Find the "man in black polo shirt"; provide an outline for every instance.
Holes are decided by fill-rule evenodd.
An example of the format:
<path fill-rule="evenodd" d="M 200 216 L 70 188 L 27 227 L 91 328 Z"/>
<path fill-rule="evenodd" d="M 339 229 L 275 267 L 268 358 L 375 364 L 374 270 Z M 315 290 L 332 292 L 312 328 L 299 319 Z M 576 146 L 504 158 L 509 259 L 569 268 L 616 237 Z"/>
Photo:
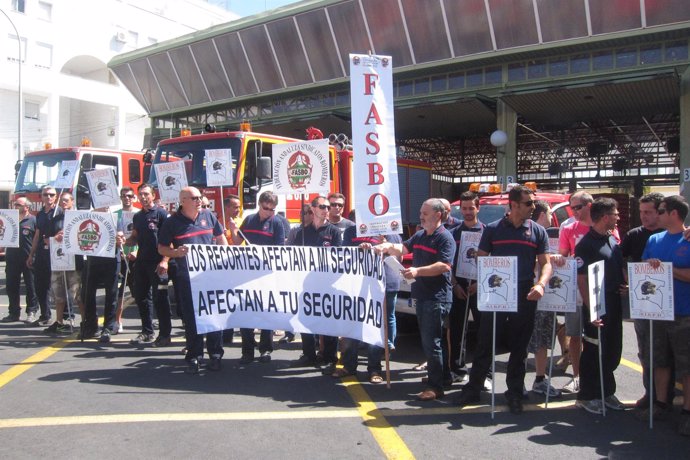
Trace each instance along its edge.
<path fill-rule="evenodd" d="M 301 245 L 304 241 L 304 246 L 320 247 L 325 246 L 342 246 L 342 240 L 341 231 L 334 225 L 327 221 L 330 204 L 327 198 L 320 196 L 311 201 L 311 207 L 314 214 L 314 218 L 311 224 L 300 229 L 295 236 L 295 245 Z M 312 366 L 317 364 L 316 355 L 316 343 L 314 334 L 301 333 L 303 354 L 293 365 L 298 366 Z M 324 341 L 323 368 L 323 373 L 329 375 L 333 374 L 337 360 L 337 337 L 322 336 Z"/>
<path fill-rule="evenodd" d="M 26 264 L 27 257 L 30 253 L 33 239 L 36 231 L 36 218 L 30 213 L 31 203 L 26 197 L 18 197 L 12 205 L 19 211 L 19 248 L 6 248 L 5 262 L 6 282 L 6 287 L 9 304 L 9 314 L 1 320 L 5 322 L 19 321 L 21 312 L 20 301 L 20 282 L 23 275 L 26 292 L 26 309 L 27 319 L 39 309 L 34 287 L 34 273 Z"/>
<path fill-rule="evenodd" d="M 402 275 L 407 279 L 415 279 L 411 286 L 411 297 L 416 305 L 416 312 L 423 349 L 427 362 L 427 373 L 426 388 L 415 396 L 420 400 L 426 401 L 444 397 L 444 384 L 452 383 L 448 360 L 440 343 L 444 340 L 443 325 L 452 306 L 451 279 L 451 268 L 455 252 L 455 243 L 450 233 L 441 223 L 447 218 L 447 212 L 442 201 L 436 197 L 425 201 L 420 208 L 420 224 L 423 228 L 401 244 L 383 243 L 375 247 L 377 252 L 398 256 L 413 253 L 413 266 L 402 271 Z"/>
<path fill-rule="evenodd" d="M 129 342 L 135 345 L 139 345 L 154 342 L 154 346 L 161 347 L 170 345 L 171 323 L 171 313 L 167 289 L 163 290 L 158 289 L 161 278 L 168 279 L 168 258 L 160 255 L 157 250 L 158 240 L 158 232 L 164 222 L 168 217 L 168 212 L 163 208 L 155 204 L 155 196 L 153 188 L 150 184 L 145 183 L 138 186 L 138 194 L 142 209 L 134 215 L 132 235 L 124 242 L 128 246 L 138 245 L 137 262 L 134 267 L 134 275 L 135 297 L 139 310 L 142 325 L 142 329 L 139 335 Z M 155 306 L 156 312 L 159 322 L 159 337 L 154 341 L 154 334 L 152 314 L 152 306 Z"/>
<path fill-rule="evenodd" d="M 259 198 L 259 208 L 258 212 L 247 217 L 240 226 L 241 233 L 233 234 L 233 244 L 241 244 L 245 236 L 248 244 L 277 246 L 285 244 L 284 223 L 275 215 L 275 209 L 278 204 L 278 197 L 270 191 L 264 191 Z M 247 364 L 254 361 L 255 341 L 253 328 L 241 328 L 242 344 L 242 354 L 240 364 Z M 270 362 L 273 349 L 272 340 L 273 330 L 262 330 L 260 334 L 259 353 L 260 353 L 259 362 Z"/>
<path fill-rule="evenodd" d="M 195 374 L 199 372 L 200 361 L 203 356 L 203 345 L 204 335 L 197 334 L 194 306 L 191 291 L 190 281 L 186 258 L 189 248 L 185 245 L 194 244 L 211 244 L 228 245 L 223 229 L 216 217 L 209 209 L 202 209 L 201 205 L 202 196 L 198 189 L 191 187 L 186 187 L 180 191 L 179 198 L 181 203 L 180 210 L 163 223 L 158 236 L 158 251 L 164 259 L 177 259 L 176 279 L 178 302 L 182 305 L 185 322 L 185 328 L 187 373 Z M 205 334 L 207 349 L 210 359 L 207 369 L 213 371 L 219 371 L 221 367 L 221 358 L 223 354 L 222 331 L 218 331 Z"/>
<path fill-rule="evenodd" d="M 40 308 L 40 317 L 36 318 L 36 312 L 30 312 L 27 318 L 26 323 L 32 326 L 46 325 L 50 322 L 51 314 L 48 298 L 52 274 L 50 261 L 49 238 L 56 235 L 52 232 L 52 222 L 56 213 L 56 190 L 51 186 L 43 186 L 41 193 L 43 206 L 36 216 L 36 230 L 33 240 L 30 253 L 26 261 L 26 265 L 34 270 L 34 277 L 37 300 Z"/>
<path fill-rule="evenodd" d="M 624 264 L 621 250 L 612 234 L 619 219 L 616 200 L 608 198 L 598 198 L 592 205 L 590 211 L 592 222 L 590 230 L 581 240 L 575 248 L 575 253 L 578 270 L 578 288 L 583 299 L 583 322 L 584 326 L 583 351 L 580 360 L 580 386 L 576 406 L 595 414 L 602 414 L 604 405 L 612 410 L 621 410 L 625 408 L 615 395 L 616 387 L 614 372 L 619 365 L 622 353 L 622 314 L 621 295 L 627 293 Z M 590 318 L 588 279 L 588 265 L 604 260 L 605 313 L 600 319 Z M 602 402 L 600 385 L 598 346 L 601 346 L 604 393 Z M 597 328 L 601 328 L 601 343 L 598 343 Z"/>
<path fill-rule="evenodd" d="M 524 383 L 527 348 L 533 329 L 537 302 L 543 295 L 546 284 L 551 276 L 552 270 L 548 253 L 548 237 L 545 229 L 530 219 L 534 208 L 534 193 L 524 186 L 515 186 L 508 194 L 510 213 L 503 218 L 487 225 L 484 230 L 478 247 L 478 256 L 518 256 L 518 311 L 514 313 L 496 313 L 496 337 L 501 337 L 504 331 L 508 333 L 508 346 L 510 353 L 507 369 L 506 380 L 508 390 L 504 393 L 510 410 L 514 414 L 521 413 Z M 477 348 L 475 352 L 469 382 L 463 389 L 458 401 L 461 406 L 479 402 L 480 392 L 484 385 L 484 381 L 491 365 L 493 330 L 492 312 L 482 312 Z M 539 280 L 534 284 L 535 262 L 538 262 L 541 268 Z"/>

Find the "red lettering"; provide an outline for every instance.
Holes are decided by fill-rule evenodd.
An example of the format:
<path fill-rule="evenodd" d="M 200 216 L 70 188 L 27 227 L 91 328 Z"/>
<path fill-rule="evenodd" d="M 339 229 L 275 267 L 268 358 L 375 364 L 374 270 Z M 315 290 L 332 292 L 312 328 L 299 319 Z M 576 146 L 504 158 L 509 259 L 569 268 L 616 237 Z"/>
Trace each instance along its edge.
<path fill-rule="evenodd" d="M 372 95 L 372 91 L 376 86 L 376 82 L 379 78 L 377 74 L 364 74 L 365 82 L 365 95 Z"/>
<path fill-rule="evenodd" d="M 364 124 L 366 125 L 370 124 L 370 120 L 374 119 L 375 120 L 375 124 L 380 125 L 382 124 L 379 116 L 378 112 L 374 103 L 372 103 L 371 107 Z"/>
<path fill-rule="evenodd" d="M 386 196 L 379 193 L 375 193 L 369 198 L 368 205 L 369 210 L 372 215 L 379 216 L 383 215 L 387 213 L 389 209 L 389 202 Z M 380 198 L 381 209 L 378 213 L 376 210 L 376 200 L 379 196 Z"/>
<path fill-rule="evenodd" d="M 368 185 L 379 185 L 384 183 L 384 177 L 382 173 L 383 171 L 383 166 L 378 163 L 367 163 L 369 171 L 369 180 Z"/>
<path fill-rule="evenodd" d="M 374 132 L 370 132 L 365 136 L 365 140 L 367 145 L 366 152 L 367 155 L 377 155 L 380 151 L 380 146 L 377 141 L 378 139 L 378 133 Z M 373 147 L 372 151 L 369 147 Z"/>

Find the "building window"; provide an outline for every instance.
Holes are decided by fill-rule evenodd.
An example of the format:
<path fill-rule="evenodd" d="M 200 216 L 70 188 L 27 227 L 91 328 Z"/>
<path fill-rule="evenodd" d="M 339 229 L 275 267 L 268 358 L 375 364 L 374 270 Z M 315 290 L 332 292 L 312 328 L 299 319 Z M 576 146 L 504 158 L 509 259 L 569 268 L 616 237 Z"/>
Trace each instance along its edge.
<path fill-rule="evenodd" d="M 34 64 L 36 67 L 47 68 L 52 68 L 52 45 L 38 42 L 37 41 L 35 49 L 35 60 Z"/>
<path fill-rule="evenodd" d="M 12 0 L 12 8 L 13 10 L 18 12 L 25 13 L 25 0 Z"/>
<path fill-rule="evenodd" d="M 7 59 L 10 61 L 16 62 L 18 57 L 17 54 L 18 50 L 16 42 L 18 37 L 15 35 L 8 35 L 10 45 L 7 51 Z M 21 47 L 21 63 L 26 61 L 26 49 L 27 42 L 26 38 L 21 37 L 20 41 Z"/>
<path fill-rule="evenodd" d="M 52 21 L 52 4 L 44 1 L 39 1 L 38 4 L 38 15 L 37 13 L 38 18 L 47 21 Z"/>
<path fill-rule="evenodd" d="M 35 102 L 29 101 L 24 101 L 24 117 L 28 119 L 36 120 L 40 120 L 40 104 Z"/>

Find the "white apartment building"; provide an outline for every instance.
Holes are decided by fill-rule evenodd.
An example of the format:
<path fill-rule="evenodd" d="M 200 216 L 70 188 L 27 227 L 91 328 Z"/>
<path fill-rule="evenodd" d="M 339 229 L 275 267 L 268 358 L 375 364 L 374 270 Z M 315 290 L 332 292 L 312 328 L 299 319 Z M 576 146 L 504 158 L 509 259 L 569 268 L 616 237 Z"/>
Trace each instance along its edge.
<path fill-rule="evenodd" d="M 0 162 L 0 207 L 6 207 L 9 193 L 14 187 L 14 165 L 18 158 L 19 77 L 18 60 L 21 59 L 22 113 L 22 127 L 21 154 L 42 148 L 49 143 L 53 147 L 79 146 L 83 137 L 88 137 L 93 147 L 138 150 L 142 148 L 144 131 L 150 123 L 145 111 L 107 68 L 106 63 L 115 55 L 236 19 L 237 15 L 199 0 L 0 0 L 0 38 Z"/>

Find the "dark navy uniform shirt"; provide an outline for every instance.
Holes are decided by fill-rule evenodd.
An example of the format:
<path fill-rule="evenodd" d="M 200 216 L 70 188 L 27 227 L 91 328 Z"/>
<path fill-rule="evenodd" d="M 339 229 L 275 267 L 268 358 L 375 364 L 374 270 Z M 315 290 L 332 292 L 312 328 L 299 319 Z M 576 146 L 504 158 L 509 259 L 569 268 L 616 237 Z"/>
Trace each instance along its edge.
<path fill-rule="evenodd" d="M 240 229 L 249 241 L 249 243 L 259 245 L 285 245 L 285 238 L 284 227 L 282 221 L 274 215 L 262 221 L 261 220 L 258 212 L 245 218 L 240 227 Z"/>
<path fill-rule="evenodd" d="M 197 216 L 195 220 L 191 220 L 180 211 L 166 219 L 158 233 L 158 244 L 166 246 L 171 245 L 176 248 L 186 244 L 213 244 L 214 238 L 224 234 L 222 226 L 212 212 L 202 209 Z M 178 266 L 178 276 L 188 276 L 186 261 L 185 257 L 176 259 Z"/>
<path fill-rule="evenodd" d="M 36 216 L 36 231 L 40 234 L 39 246 L 36 251 L 36 257 L 49 258 L 49 246 L 43 242 L 44 238 L 48 238 L 54 236 L 52 223 L 55 216 L 62 214 L 62 209 L 58 207 L 56 211 L 54 208 L 47 211 L 42 207 Z"/>
<path fill-rule="evenodd" d="M 413 267 L 427 266 L 440 261 L 451 268 L 455 254 L 455 242 L 447 229 L 442 224 L 429 236 L 425 230 L 420 230 L 403 243 L 409 253 L 413 253 Z M 437 276 L 419 276 L 411 285 L 411 297 L 418 300 L 428 300 L 440 302 L 452 302 L 452 291 L 449 271 Z"/>
<path fill-rule="evenodd" d="M 142 209 L 133 216 L 133 227 L 137 234 L 138 250 L 137 257 L 137 261 L 152 263 L 159 263 L 162 258 L 158 252 L 157 248 L 158 242 L 158 233 L 164 222 L 168 217 L 168 212 L 163 208 L 159 206 L 155 206 L 149 210 Z"/>
<path fill-rule="evenodd" d="M 547 232 L 542 226 L 529 219 L 516 229 L 507 216 L 499 220 L 486 225 L 479 244 L 479 250 L 487 252 L 492 256 L 518 256 L 518 282 L 533 282 L 537 255 L 547 254 L 549 249 Z"/>
<path fill-rule="evenodd" d="M 606 295 L 618 296 L 620 285 L 625 283 L 623 272 L 625 267 L 621 249 L 612 235 L 601 235 L 590 227 L 590 230 L 580 241 L 575 248 L 575 254 L 577 265 L 578 275 L 587 275 L 589 265 L 602 260 L 605 261 L 605 287 Z"/>
<path fill-rule="evenodd" d="M 295 243 L 301 244 L 302 240 L 302 234 L 304 234 L 304 246 L 312 246 L 316 247 L 323 246 L 342 246 L 342 236 L 340 230 L 332 224 L 327 222 L 318 229 L 316 229 L 313 224 L 301 229 L 297 232 L 295 239 Z"/>

